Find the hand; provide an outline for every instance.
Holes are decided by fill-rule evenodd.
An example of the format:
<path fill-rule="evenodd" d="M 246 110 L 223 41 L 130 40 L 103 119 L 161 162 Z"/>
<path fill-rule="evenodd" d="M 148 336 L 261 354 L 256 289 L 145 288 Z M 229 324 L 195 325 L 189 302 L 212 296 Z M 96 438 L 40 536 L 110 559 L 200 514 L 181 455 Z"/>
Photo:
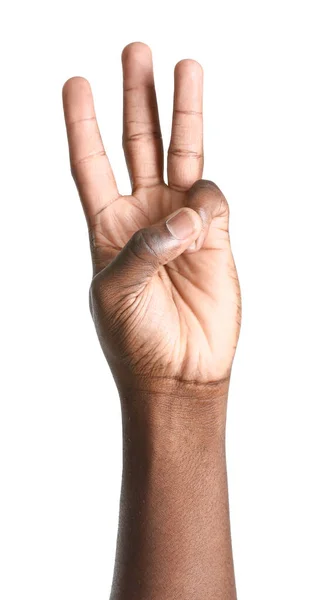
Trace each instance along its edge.
<path fill-rule="evenodd" d="M 124 48 L 122 57 L 124 81 L 124 123 L 123 146 L 132 184 L 132 196 L 120 196 L 100 137 L 89 82 L 76 76 L 65 83 L 63 97 L 70 152 L 72 173 L 77 185 L 89 227 L 94 274 L 90 292 L 91 310 L 102 347 L 118 383 L 126 376 L 133 381 L 172 380 L 202 384 L 225 380 L 229 377 L 240 328 L 240 291 L 228 233 L 228 204 L 216 184 L 201 179 L 203 167 L 202 126 L 202 68 L 193 60 L 183 60 L 175 67 L 175 87 L 173 121 L 168 158 L 168 186 L 163 182 L 163 152 L 154 84 L 151 52 L 145 44 L 135 43 Z"/>
<path fill-rule="evenodd" d="M 100 137 L 89 83 L 82 78 L 73 78 L 64 85 L 63 95 L 72 169 L 89 227 L 94 274 L 90 290 L 90 307 L 102 347 L 120 390 L 123 425 L 123 470 L 116 563 L 110 600 L 141 598 L 236 598 L 229 523 L 225 454 L 226 401 L 229 377 L 240 328 L 240 291 L 228 235 L 228 205 L 222 193 L 212 182 L 201 180 L 203 165 L 202 134 L 202 69 L 196 62 L 185 60 L 176 65 L 173 123 L 168 158 L 168 187 L 163 180 L 163 152 L 154 86 L 151 53 L 147 46 L 137 43 L 126 47 L 123 53 L 124 91 L 124 128 L 123 143 L 133 191 L 131 196 L 120 196 Z"/>

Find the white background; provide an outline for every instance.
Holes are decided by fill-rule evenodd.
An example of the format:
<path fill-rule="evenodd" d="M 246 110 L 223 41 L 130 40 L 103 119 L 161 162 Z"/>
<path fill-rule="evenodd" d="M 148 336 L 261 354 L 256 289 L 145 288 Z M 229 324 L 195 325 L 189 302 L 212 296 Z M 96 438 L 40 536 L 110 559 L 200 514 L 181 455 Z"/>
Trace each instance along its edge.
<path fill-rule="evenodd" d="M 1 277 L 1 357 L 0 474 L 0 561 L 1 565 L 0 592 L 1 600 L 103 600 L 108 598 L 114 555 L 121 468 L 121 439 L 119 405 L 115 388 L 98 344 L 88 309 L 88 289 L 91 273 L 86 226 L 70 174 L 61 105 L 61 85 L 71 75 L 85 75 L 92 83 L 103 137 L 121 190 L 127 193 L 129 186 L 121 148 L 121 50 L 129 41 L 145 41 L 153 48 L 161 118 L 166 145 L 170 129 L 174 64 L 183 57 L 197 58 L 205 68 L 205 176 L 218 182 L 231 205 L 231 235 L 243 293 L 243 327 L 232 378 L 227 439 L 233 540 L 239 600 L 324 599 L 323 560 L 323 458 L 323 389 L 323 242 L 324 162 L 323 21 L 320 1 L 179 1 L 168 2 L 76 0 L 53 2 L 9 2 L 1 17 Z"/>

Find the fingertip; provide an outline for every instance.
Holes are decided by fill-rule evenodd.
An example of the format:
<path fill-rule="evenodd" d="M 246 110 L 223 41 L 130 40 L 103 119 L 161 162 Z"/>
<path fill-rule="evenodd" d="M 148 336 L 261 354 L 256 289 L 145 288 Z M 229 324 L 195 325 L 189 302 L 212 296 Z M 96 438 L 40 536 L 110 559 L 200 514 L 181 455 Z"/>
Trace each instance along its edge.
<path fill-rule="evenodd" d="M 142 42 L 132 42 L 125 46 L 122 52 L 122 60 L 123 64 L 130 59 L 136 59 L 138 60 L 142 58 L 147 58 L 147 57 L 151 58 L 152 54 L 151 49 L 148 45 Z"/>
<path fill-rule="evenodd" d="M 80 90 L 89 90 L 91 89 L 89 81 L 85 78 L 81 76 L 74 76 L 70 78 L 64 83 L 62 90 L 63 96 L 65 96 L 71 92 L 71 91 Z"/>
<path fill-rule="evenodd" d="M 94 117 L 94 105 L 91 87 L 89 81 L 83 77 L 75 76 L 66 81 L 63 87 L 62 93 L 63 105 L 66 123 L 68 126 L 78 120 Z"/>
<path fill-rule="evenodd" d="M 153 65 L 151 49 L 145 44 L 141 42 L 133 42 L 125 47 L 122 53 L 122 58 L 123 78 L 124 90 L 130 91 L 132 92 L 134 88 L 138 88 L 140 86 L 154 86 Z"/>
<path fill-rule="evenodd" d="M 175 76 L 184 76 L 189 77 L 192 79 L 199 79 L 203 77 L 203 68 L 199 62 L 193 59 L 181 59 L 175 66 Z"/>

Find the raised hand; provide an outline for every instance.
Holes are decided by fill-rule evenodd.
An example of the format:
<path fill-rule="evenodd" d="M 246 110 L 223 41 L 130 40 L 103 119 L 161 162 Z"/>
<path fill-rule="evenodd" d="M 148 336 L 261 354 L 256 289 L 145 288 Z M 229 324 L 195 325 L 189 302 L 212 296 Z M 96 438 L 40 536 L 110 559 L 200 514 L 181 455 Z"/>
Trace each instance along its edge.
<path fill-rule="evenodd" d="M 132 185 L 132 195 L 120 196 L 99 132 L 89 83 L 84 78 L 72 78 L 64 85 L 63 98 L 73 177 L 77 185 L 89 228 L 94 271 L 90 292 L 91 310 L 103 350 L 119 385 L 125 377 L 149 387 L 150 382 L 159 380 L 204 384 L 228 380 L 240 329 L 240 291 L 228 233 L 228 204 L 218 187 L 210 181 L 201 180 L 203 167 L 202 91 L 203 75 L 201 66 L 193 60 L 183 60 L 175 67 L 175 88 L 172 130 L 167 163 L 168 185 L 163 181 L 163 149 L 154 84 L 151 51 L 145 44 L 133 43 L 125 48 L 122 55 L 124 82 L 124 122 L 123 145 Z"/>

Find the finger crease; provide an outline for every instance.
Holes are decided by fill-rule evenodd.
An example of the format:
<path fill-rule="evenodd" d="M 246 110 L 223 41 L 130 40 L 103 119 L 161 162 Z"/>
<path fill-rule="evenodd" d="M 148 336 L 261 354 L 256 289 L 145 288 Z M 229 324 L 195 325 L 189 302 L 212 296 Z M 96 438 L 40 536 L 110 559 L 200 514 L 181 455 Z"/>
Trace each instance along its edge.
<path fill-rule="evenodd" d="M 157 130 L 158 131 L 146 132 L 142 132 L 135 134 L 124 136 L 123 141 L 125 143 L 131 142 L 134 141 L 139 141 L 152 138 L 155 139 L 160 140 L 162 139 L 161 132 Z"/>
<path fill-rule="evenodd" d="M 131 119 L 127 120 L 127 125 L 131 124 L 142 125 L 150 125 L 152 121 L 150 120 L 142 120 L 134 119 Z"/>
<path fill-rule="evenodd" d="M 140 90 L 144 88 L 154 90 L 155 88 L 154 84 L 143 84 L 141 85 L 134 86 L 128 87 L 124 87 L 124 92 L 131 92 Z"/>
<path fill-rule="evenodd" d="M 89 121 L 96 121 L 96 117 L 95 116 L 91 116 L 93 117 L 82 118 L 70 121 L 71 122 L 67 122 L 67 127 L 70 127 L 78 124 L 81 123 Z"/>
<path fill-rule="evenodd" d="M 73 161 L 72 165 L 74 168 L 80 165 L 88 162 L 94 159 L 101 157 L 106 156 L 106 154 L 105 150 L 100 150 L 102 151 L 95 152 L 85 156 L 80 159 Z"/>
<path fill-rule="evenodd" d="M 184 192 L 188 191 L 188 190 L 190 187 L 190 185 L 184 185 L 176 184 L 169 180 L 168 183 L 169 188 L 170 188 L 175 191 L 183 193 Z"/>
<path fill-rule="evenodd" d="M 174 113 L 177 114 L 187 115 L 192 116 L 197 116 L 201 117 L 203 113 L 200 111 L 188 110 L 174 109 Z"/>
<path fill-rule="evenodd" d="M 186 149 L 182 149 L 178 148 L 174 149 L 170 148 L 167 154 L 182 158 L 187 158 L 202 159 L 203 157 L 204 156 L 200 153 Z"/>

